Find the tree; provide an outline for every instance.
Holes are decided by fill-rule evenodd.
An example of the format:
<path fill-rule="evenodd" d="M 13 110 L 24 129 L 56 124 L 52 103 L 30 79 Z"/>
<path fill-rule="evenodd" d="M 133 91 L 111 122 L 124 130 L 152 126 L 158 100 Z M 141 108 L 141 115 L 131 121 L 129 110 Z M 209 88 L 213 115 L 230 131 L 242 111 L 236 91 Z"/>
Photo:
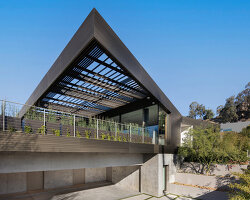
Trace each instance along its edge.
<path fill-rule="evenodd" d="M 238 114 L 239 119 L 246 119 L 250 118 L 250 81 L 245 87 L 245 89 L 241 92 L 239 93 L 235 99 L 235 103 L 237 111 L 237 116 Z"/>
<path fill-rule="evenodd" d="M 220 113 L 224 107 L 225 106 L 221 105 L 217 107 L 216 112 L 217 115 L 220 115 Z"/>
<path fill-rule="evenodd" d="M 189 109 L 189 117 L 196 119 L 198 116 L 199 118 L 204 120 L 213 118 L 214 114 L 212 110 L 210 109 L 206 109 L 204 105 L 202 104 L 200 104 L 196 102 L 192 102 L 189 107 L 190 111 Z"/>
<path fill-rule="evenodd" d="M 198 162 L 203 165 L 201 173 L 205 172 L 208 173 L 210 172 L 210 168 L 212 163 L 216 162 L 221 155 L 220 152 L 220 137 L 219 130 L 217 129 L 215 130 L 213 126 L 212 126 L 205 129 L 201 128 L 192 129 L 187 133 L 185 138 L 184 139 L 184 144 L 178 150 L 178 154 L 184 157 L 188 161 L 194 162 Z"/>
<path fill-rule="evenodd" d="M 210 109 L 205 109 L 205 114 L 203 118 L 204 120 L 211 119 L 214 117 L 214 112 Z"/>
<path fill-rule="evenodd" d="M 198 162 L 203 166 L 200 172 L 203 174 L 204 172 L 209 173 L 211 168 L 211 165 L 217 163 L 239 163 L 246 162 L 248 159 L 247 154 L 247 150 L 249 150 L 249 145 L 250 141 L 249 137 L 243 134 L 239 133 L 232 132 L 221 134 L 218 127 L 211 126 L 204 129 L 203 127 L 192 129 L 188 132 L 183 140 L 184 142 L 182 146 L 178 150 L 178 154 L 184 157 L 185 161 L 190 162 Z"/>
<path fill-rule="evenodd" d="M 226 98 L 226 102 L 224 108 L 220 111 L 220 115 L 222 119 L 222 122 L 226 123 L 227 122 L 236 122 L 238 119 L 237 110 L 234 102 L 235 98 L 236 97 L 232 96 L 227 99 Z"/>
<path fill-rule="evenodd" d="M 205 106 L 202 104 L 200 104 L 197 109 L 197 114 L 202 120 L 205 115 L 206 111 L 206 110 Z"/>
<path fill-rule="evenodd" d="M 197 110 L 199 106 L 200 105 L 196 102 L 192 102 L 189 106 L 189 117 L 194 118 L 192 119 L 196 119 L 196 118 L 198 114 L 197 115 Z"/>

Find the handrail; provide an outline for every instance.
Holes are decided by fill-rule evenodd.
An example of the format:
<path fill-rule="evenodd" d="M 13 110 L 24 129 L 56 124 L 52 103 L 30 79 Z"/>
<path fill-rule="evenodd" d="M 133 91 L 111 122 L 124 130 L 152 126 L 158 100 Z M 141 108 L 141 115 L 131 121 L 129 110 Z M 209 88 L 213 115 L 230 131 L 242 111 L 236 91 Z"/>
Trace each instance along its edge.
<path fill-rule="evenodd" d="M 96 138 L 99 139 L 104 133 L 111 136 L 113 132 L 116 138 L 119 133 L 127 135 L 127 142 L 133 142 L 131 138 L 135 135 L 141 136 L 141 142 L 145 144 L 145 137 L 151 137 L 149 132 L 150 130 L 146 127 L 139 126 L 138 124 L 135 125 L 131 123 L 120 123 L 115 121 L 100 119 L 93 117 L 88 117 L 83 115 L 75 114 L 67 112 L 46 108 L 19 103 L 11 101 L 4 100 L 0 100 L 0 102 L 2 105 L 2 118 L 3 122 L 2 125 L 3 131 L 7 130 L 6 127 L 10 125 L 6 121 L 7 117 L 11 117 L 17 119 L 21 119 L 22 121 L 22 130 L 24 130 L 25 125 L 23 125 L 23 122 L 26 123 L 26 120 L 32 119 L 33 120 L 37 120 L 40 124 L 40 120 L 42 126 L 38 128 L 41 132 L 43 126 L 43 133 L 47 134 L 46 133 L 49 129 L 47 131 L 47 124 L 51 123 L 55 123 L 58 129 L 58 125 L 63 126 L 73 126 L 73 136 L 76 137 L 77 135 L 77 129 L 85 128 L 94 128 L 96 132 Z M 28 107 L 26 114 L 20 117 L 19 112 L 24 106 Z M 32 124 L 32 131 L 37 129 L 37 125 Z M 16 105 L 23 107 L 21 109 L 16 107 Z M 57 130 L 62 134 L 61 129 Z M 30 108 L 34 108 L 34 110 L 30 110 Z M 10 108 L 6 108 L 6 104 L 8 107 Z M 11 105 L 15 105 L 12 108 Z"/>

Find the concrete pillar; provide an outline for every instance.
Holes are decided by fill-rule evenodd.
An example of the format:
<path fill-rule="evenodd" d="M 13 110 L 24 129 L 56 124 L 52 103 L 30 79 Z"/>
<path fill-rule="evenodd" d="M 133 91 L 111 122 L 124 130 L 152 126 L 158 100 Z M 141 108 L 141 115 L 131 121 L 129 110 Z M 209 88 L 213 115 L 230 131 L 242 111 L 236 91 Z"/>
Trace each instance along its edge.
<path fill-rule="evenodd" d="M 164 185 L 164 179 L 163 166 L 168 164 L 169 168 L 168 181 L 170 182 L 174 182 L 175 174 L 176 169 L 175 166 L 173 158 L 173 154 L 158 154 L 156 155 L 145 155 L 144 159 L 146 159 L 144 163 L 141 167 L 141 192 L 144 193 L 150 194 L 158 197 L 163 195 Z"/>

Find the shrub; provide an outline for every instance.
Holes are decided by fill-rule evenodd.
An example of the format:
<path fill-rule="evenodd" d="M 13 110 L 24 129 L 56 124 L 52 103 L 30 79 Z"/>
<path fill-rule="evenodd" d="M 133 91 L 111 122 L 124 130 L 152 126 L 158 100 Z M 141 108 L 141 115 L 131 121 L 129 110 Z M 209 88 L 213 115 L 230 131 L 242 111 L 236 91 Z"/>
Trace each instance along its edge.
<path fill-rule="evenodd" d="M 70 137 L 71 136 L 70 133 L 69 129 L 67 127 L 66 137 Z"/>
<path fill-rule="evenodd" d="M 127 142 L 127 140 L 125 136 L 123 136 L 123 142 Z"/>
<path fill-rule="evenodd" d="M 27 133 L 32 133 L 32 128 L 31 127 L 26 125 L 24 128 L 24 132 Z"/>
<path fill-rule="evenodd" d="M 188 132 L 184 140 L 184 144 L 178 150 L 178 154 L 184 157 L 185 161 L 190 162 L 198 162 L 202 164 L 204 169 L 206 173 L 210 173 L 210 167 L 212 163 L 227 163 L 232 162 L 239 163 L 247 161 L 247 154 L 246 152 L 248 148 L 249 138 L 240 134 L 236 133 L 227 133 L 221 134 L 217 128 L 212 127 L 204 128 L 196 128 Z M 203 173 L 203 170 L 200 172 Z"/>
<path fill-rule="evenodd" d="M 231 189 L 230 200 L 249 200 L 250 198 L 250 170 L 248 165 L 248 169 L 243 172 L 245 173 L 241 174 L 237 173 L 234 174 L 240 178 L 240 183 L 236 183 L 232 184 L 229 185 Z"/>
<path fill-rule="evenodd" d="M 104 140 L 106 139 L 106 136 L 103 132 L 101 135 L 101 139 Z"/>
<path fill-rule="evenodd" d="M 13 127 L 8 127 L 9 132 L 15 132 L 17 130 Z"/>
<path fill-rule="evenodd" d="M 113 138 L 109 135 L 107 135 L 107 139 L 110 140 Z"/>
<path fill-rule="evenodd" d="M 38 129 L 38 133 L 43 134 L 41 135 L 45 135 L 46 130 L 44 125 L 43 125 L 39 128 Z"/>
<path fill-rule="evenodd" d="M 57 136 L 60 136 L 60 130 L 58 130 L 52 129 L 52 133 Z"/>
<path fill-rule="evenodd" d="M 121 142 L 122 141 L 122 137 L 120 136 L 118 136 L 117 139 L 117 141 Z"/>
<path fill-rule="evenodd" d="M 87 130 L 85 130 L 85 136 L 88 140 L 90 137 L 91 132 Z"/>
<path fill-rule="evenodd" d="M 76 131 L 76 137 L 81 138 L 81 136 L 79 131 Z"/>

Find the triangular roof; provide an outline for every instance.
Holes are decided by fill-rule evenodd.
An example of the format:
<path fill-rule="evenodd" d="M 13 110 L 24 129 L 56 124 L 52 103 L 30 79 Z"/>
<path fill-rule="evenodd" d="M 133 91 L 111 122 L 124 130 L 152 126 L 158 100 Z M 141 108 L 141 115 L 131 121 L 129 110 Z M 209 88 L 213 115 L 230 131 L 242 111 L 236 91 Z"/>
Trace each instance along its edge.
<path fill-rule="evenodd" d="M 68 90 L 62 87 L 70 87 L 63 83 L 73 81 L 73 79 L 68 80 L 67 72 L 73 74 L 67 70 L 76 64 L 81 67 L 86 72 L 83 78 L 87 76 L 88 80 L 82 78 L 82 81 L 86 81 L 90 84 L 101 79 L 106 85 L 96 85 L 101 86 L 103 90 L 109 90 L 110 94 L 100 98 L 98 106 L 94 107 L 93 110 L 98 110 L 105 111 L 106 106 L 109 102 L 105 102 L 111 99 L 115 103 L 110 107 L 115 108 L 120 106 L 118 105 L 124 105 L 120 102 L 133 102 L 134 100 L 146 98 L 154 98 L 167 110 L 171 113 L 177 116 L 181 116 L 179 112 L 162 91 L 140 64 L 107 23 L 97 11 L 96 9 L 93 9 L 79 28 L 57 59 L 50 69 L 41 81 L 27 101 L 26 105 L 37 105 L 41 106 L 41 100 L 50 102 L 51 94 L 55 96 L 51 91 L 59 90 L 71 95 L 72 90 L 77 92 L 78 88 L 74 87 L 74 84 L 70 85 L 73 87 Z M 98 64 L 113 70 L 124 75 L 128 79 L 119 82 L 102 74 L 94 73 L 94 68 L 92 71 L 84 66 L 80 66 L 83 61 L 83 54 L 85 58 L 90 59 Z M 102 61 L 97 55 L 99 50 L 107 56 L 113 62 L 108 64 L 106 61 Z M 94 98 L 94 95 L 99 95 L 99 93 L 95 94 L 90 88 L 88 98 Z M 85 104 L 82 106 L 88 109 L 93 105 Z M 88 57 L 93 51 L 97 51 L 93 57 Z M 79 86 L 81 91 L 85 91 L 86 88 Z M 111 90 L 110 88 L 118 86 L 118 89 Z M 92 79 L 87 75 L 93 73 Z M 62 99 L 62 105 L 67 105 Z M 72 104 L 79 108 L 79 104 Z M 83 74 L 77 74 L 77 78 Z M 58 88 L 58 83 L 62 88 Z M 24 109 L 21 114 L 25 113 Z M 81 69 L 79 73 L 83 72 Z M 94 79 L 96 75 L 98 78 Z M 90 63 L 88 67 L 92 64 Z M 130 96 L 132 100 L 130 101 Z M 56 83 L 57 87 L 55 88 Z"/>

